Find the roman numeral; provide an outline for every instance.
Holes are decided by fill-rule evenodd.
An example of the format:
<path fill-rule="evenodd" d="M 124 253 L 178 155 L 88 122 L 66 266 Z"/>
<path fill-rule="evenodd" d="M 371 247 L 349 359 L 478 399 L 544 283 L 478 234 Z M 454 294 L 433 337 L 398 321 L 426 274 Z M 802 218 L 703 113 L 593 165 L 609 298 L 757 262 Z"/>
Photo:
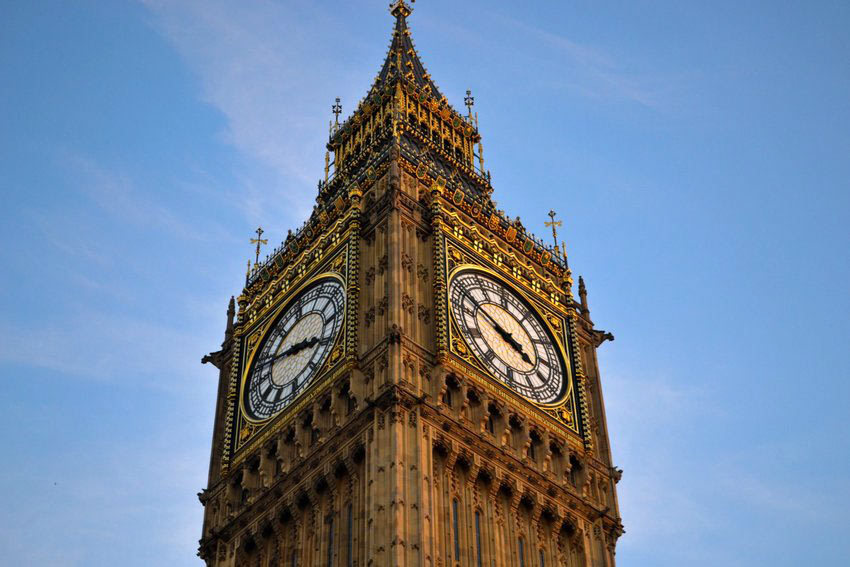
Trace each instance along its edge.
<path fill-rule="evenodd" d="M 267 388 L 261 393 L 261 398 L 265 400 L 266 400 L 268 396 L 274 388 L 272 384 L 269 384 Z"/>

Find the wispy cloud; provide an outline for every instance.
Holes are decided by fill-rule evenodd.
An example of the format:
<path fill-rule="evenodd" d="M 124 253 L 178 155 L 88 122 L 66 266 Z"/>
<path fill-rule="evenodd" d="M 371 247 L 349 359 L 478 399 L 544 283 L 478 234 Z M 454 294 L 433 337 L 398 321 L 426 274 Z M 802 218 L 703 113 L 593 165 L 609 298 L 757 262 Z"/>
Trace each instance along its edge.
<path fill-rule="evenodd" d="M 599 49 L 579 43 L 561 34 L 551 32 L 518 19 L 502 15 L 492 14 L 492 18 L 513 31 L 531 37 L 535 45 L 542 44 L 549 46 L 557 56 L 557 61 L 562 66 L 565 61 L 574 72 L 562 85 L 579 92 L 585 96 L 597 99 L 616 99 L 628 101 L 656 110 L 667 106 L 671 88 L 678 82 L 672 77 L 666 77 L 662 80 L 658 77 L 628 70 L 624 62 Z M 550 76 L 564 77 L 563 67 Z"/>
<path fill-rule="evenodd" d="M 25 327 L 6 323 L 0 325 L 0 362 L 21 364 L 45 368 L 90 379 L 120 382 L 132 370 L 133 380 L 142 375 L 155 387 L 175 387 L 181 385 L 170 380 L 162 382 L 159 377 L 177 374 L 183 376 L 199 374 L 199 357 L 215 343 L 205 343 L 202 338 L 188 331 L 130 316 L 123 316 L 87 308 L 55 321 L 41 321 L 38 325 Z"/>
<path fill-rule="evenodd" d="M 620 501 L 628 535 L 622 542 L 627 546 L 657 545 L 659 541 L 681 541 L 679 552 L 684 553 L 696 530 L 708 528 L 716 522 L 685 479 L 683 469 L 687 464 L 682 458 L 679 445 L 683 430 L 706 418 L 711 411 L 705 401 L 708 397 L 706 392 L 684 386 L 662 374 L 622 374 L 615 369 L 605 373 L 603 385 L 616 464 L 625 468 L 621 484 Z"/>
<path fill-rule="evenodd" d="M 155 192 L 148 190 L 141 190 L 131 178 L 125 173 L 102 167 L 94 161 L 81 155 L 65 152 L 61 158 L 65 166 L 78 181 L 78 186 L 82 194 L 100 209 L 115 220 L 147 230 L 153 229 L 165 232 L 175 238 L 186 240 L 210 240 L 222 238 L 226 233 L 212 221 L 207 218 L 203 225 L 186 222 L 185 217 L 172 208 L 154 199 Z"/>
<path fill-rule="evenodd" d="M 175 47 L 199 79 L 204 99 L 227 119 L 223 138 L 252 162 L 239 173 L 239 207 L 252 222 L 282 216 L 290 229 L 293 222 L 303 220 L 309 213 L 315 193 L 315 185 L 322 173 L 325 133 L 319 125 L 327 123 L 330 100 L 320 100 L 322 93 L 334 92 L 341 77 L 327 73 L 334 54 L 315 35 L 315 30 L 329 27 L 332 18 L 317 5 L 281 4 L 257 0 L 237 4 L 204 0 L 173 1 L 165 0 L 143 0 L 153 15 L 153 23 Z"/>
<path fill-rule="evenodd" d="M 183 387 L 186 381 L 170 378 L 176 373 L 182 377 L 200 374 L 199 358 L 218 344 L 223 323 L 224 297 L 200 297 L 193 287 L 173 287 L 172 266 L 181 265 L 201 276 L 199 267 L 190 264 L 199 254 L 230 240 L 230 235 L 214 219 L 197 219 L 180 211 L 179 199 L 158 199 L 157 192 L 139 186 L 128 174 L 106 168 L 88 157 L 65 152 L 58 162 L 71 188 L 59 203 L 51 203 L 38 210 L 27 208 L 18 213 L 32 232 L 30 244 L 36 253 L 17 257 L 17 269 L 28 276 L 29 302 L 0 323 L 0 362 L 53 370 L 62 375 L 115 383 L 141 377 L 148 387 L 172 389 Z"/>

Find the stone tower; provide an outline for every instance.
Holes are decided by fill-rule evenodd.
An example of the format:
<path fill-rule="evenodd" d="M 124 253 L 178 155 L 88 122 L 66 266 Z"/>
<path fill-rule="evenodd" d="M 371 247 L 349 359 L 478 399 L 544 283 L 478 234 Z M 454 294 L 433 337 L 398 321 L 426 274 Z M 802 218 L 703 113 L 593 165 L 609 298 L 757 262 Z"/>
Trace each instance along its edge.
<path fill-rule="evenodd" d="M 199 495 L 205 510 L 199 555 L 210 567 L 327 566 L 613 567 L 615 540 L 623 533 L 615 491 L 620 472 L 612 464 L 595 351 L 611 335 L 593 328 L 582 281 L 575 301 L 565 252 L 545 245 L 493 206 L 489 173 L 484 171 L 477 120 L 470 112 L 462 116 L 443 97 L 414 50 L 407 21 L 411 8 L 401 0 L 390 6 L 396 22 L 386 59 L 368 94 L 349 118 L 331 128 L 325 174 L 311 218 L 249 273 L 244 290 L 230 306 L 223 348 L 204 358 L 220 370 L 208 485 Z"/>

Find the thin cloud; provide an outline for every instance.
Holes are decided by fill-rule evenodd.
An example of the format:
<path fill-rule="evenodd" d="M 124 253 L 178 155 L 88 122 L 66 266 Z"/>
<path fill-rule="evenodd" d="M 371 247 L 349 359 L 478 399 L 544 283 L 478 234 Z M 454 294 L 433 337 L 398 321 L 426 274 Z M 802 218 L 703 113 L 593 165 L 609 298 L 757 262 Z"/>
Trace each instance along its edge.
<path fill-rule="evenodd" d="M 3 323 L 0 327 L 0 361 L 50 369 L 69 375 L 109 382 L 122 380 L 131 368 L 134 377 L 144 375 L 152 387 L 171 389 L 185 383 L 161 382 L 160 377 L 178 375 L 184 376 L 203 373 L 198 362 L 201 354 L 210 348 L 198 334 L 155 323 L 138 318 L 102 312 L 92 308 L 84 308 L 60 321 L 50 322 L 42 321 L 38 326 L 26 327 Z M 198 353 L 196 357 L 189 357 L 186 353 Z"/>
<path fill-rule="evenodd" d="M 492 18 L 519 32 L 533 37 L 536 42 L 547 44 L 574 64 L 577 73 L 567 84 L 572 88 L 591 98 L 614 98 L 630 101 L 649 108 L 658 109 L 665 106 L 664 93 L 658 87 L 658 81 L 654 81 L 647 77 L 638 77 L 623 70 L 622 64 L 605 52 L 576 42 L 560 34 L 553 33 L 514 18 L 502 15 L 492 14 Z M 669 89 L 670 80 L 666 81 Z"/>
<path fill-rule="evenodd" d="M 92 160 L 80 155 L 66 152 L 61 159 L 65 165 L 79 181 L 80 191 L 98 207 L 117 220 L 146 230 L 153 228 L 167 233 L 182 240 L 216 240 L 224 237 L 225 232 L 219 227 L 207 220 L 202 227 L 185 221 L 175 210 L 153 200 L 142 191 L 127 174 L 104 168 Z"/>
<path fill-rule="evenodd" d="M 246 217 L 253 222 L 275 216 L 289 219 L 289 225 L 309 215 L 315 193 L 315 185 L 322 173 L 325 138 L 323 130 L 315 126 L 327 122 L 327 104 L 316 104 L 315 93 L 332 92 L 331 80 L 327 71 L 333 56 L 310 31 L 329 26 L 328 16 L 311 4 L 309 13 L 292 17 L 290 12 L 301 7 L 257 1 L 238 4 L 194 0 L 178 2 L 145 0 L 144 4 L 153 14 L 153 24 L 175 48 L 200 80 L 203 99 L 223 114 L 227 125 L 221 137 L 252 161 L 241 173 L 239 205 Z M 302 20 L 306 17 L 319 19 L 307 27 Z"/>

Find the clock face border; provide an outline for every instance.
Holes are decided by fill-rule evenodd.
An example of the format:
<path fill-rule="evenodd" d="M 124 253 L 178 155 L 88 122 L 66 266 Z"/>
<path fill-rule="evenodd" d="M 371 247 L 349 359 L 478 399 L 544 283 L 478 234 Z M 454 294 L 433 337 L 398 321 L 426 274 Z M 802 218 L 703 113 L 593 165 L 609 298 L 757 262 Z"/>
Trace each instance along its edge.
<path fill-rule="evenodd" d="M 471 363 L 485 374 L 488 380 L 496 384 L 500 388 L 541 409 L 562 409 L 574 396 L 574 376 L 570 351 L 565 347 L 566 339 L 552 327 L 546 316 L 550 312 L 541 308 L 521 290 L 520 286 L 513 284 L 506 278 L 497 272 L 484 266 L 473 264 L 458 264 L 446 278 L 446 300 L 449 313 L 449 348 L 455 353 L 453 338 L 462 340 L 464 346 L 469 352 L 468 357 L 458 352 L 467 364 Z M 560 397 L 548 403 L 541 403 L 525 396 L 492 375 L 475 353 L 461 329 L 455 314 L 455 307 L 451 299 L 450 291 L 454 278 L 469 272 L 479 273 L 503 286 L 518 299 L 538 318 L 555 349 L 562 367 L 564 385 Z M 561 320 L 562 328 L 566 329 L 566 323 L 561 315 L 552 315 Z"/>
<path fill-rule="evenodd" d="M 298 400 L 314 388 L 319 382 L 318 378 L 328 370 L 333 356 L 333 352 L 346 334 L 348 303 L 349 298 L 345 278 L 334 272 L 324 272 L 315 275 L 290 292 L 285 300 L 267 315 L 267 320 L 245 337 L 246 344 L 251 336 L 259 336 L 244 363 L 238 394 L 239 411 L 241 419 L 247 423 L 256 426 L 261 426 L 279 417 L 298 405 Z M 345 301 L 340 314 L 341 318 L 339 328 L 328 350 L 328 355 L 316 371 L 314 377 L 282 408 L 271 416 L 263 418 L 254 418 L 245 406 L 246 388 L 255 364 L 256 357 L 261 353 L 266 341 L 274 330 L 281 317 L 292 304 L 307 289 L 321 281 L 328 279 L 336 280 L 341 286 Z"/>

